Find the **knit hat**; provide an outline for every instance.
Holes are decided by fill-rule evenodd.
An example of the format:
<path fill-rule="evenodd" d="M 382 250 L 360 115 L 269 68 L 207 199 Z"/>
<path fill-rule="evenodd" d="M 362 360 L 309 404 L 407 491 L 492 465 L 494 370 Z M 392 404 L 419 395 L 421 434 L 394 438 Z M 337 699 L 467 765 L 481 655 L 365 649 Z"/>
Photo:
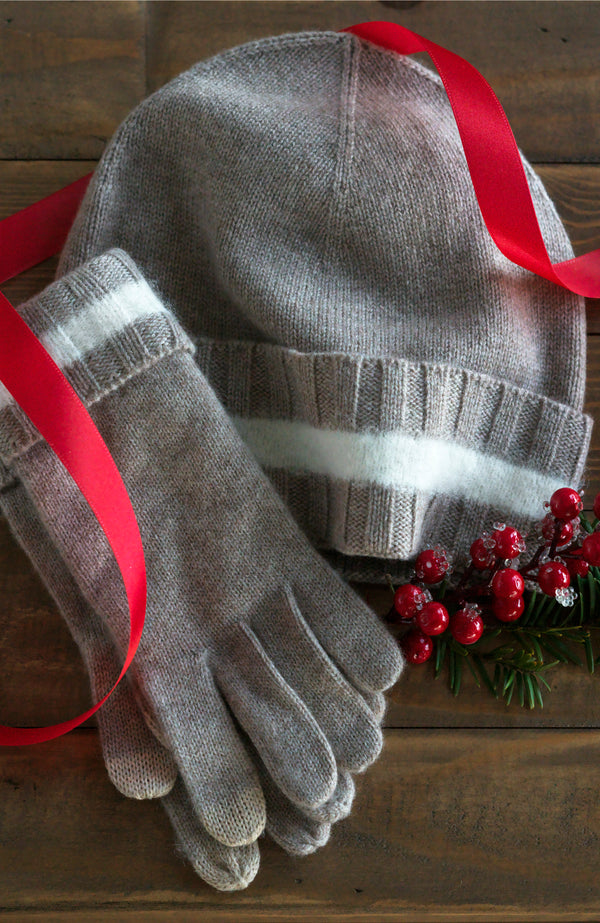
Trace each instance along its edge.
<path fill-rule="evenodd" d="M 586 335 L 584 300 L 513 264 L 495 247 L 481 217 L 452 111 L 440 79 L 421 64 L 346 33 L 324 31 L 290 34 L 244 44 L 196 65 L 141 103 L 117 130 L 97 168 L 61 258 L 59 276 L 114 246 L 127 250 L 197 344 L 197 360 L 243 436 L 308 536 L 349 578 L 376 579 L 429 544 L 441 543 L 456 556 L 464 555 L 474 537 L 502 518 L 524 531 L 544 514 L 542 504 L 558 486 L 580 486 L 593 422 L 583 411 Z M 565 231 L 540 179 L 523 159 L 540 227 L 553 261 L 574 255 Z"/>

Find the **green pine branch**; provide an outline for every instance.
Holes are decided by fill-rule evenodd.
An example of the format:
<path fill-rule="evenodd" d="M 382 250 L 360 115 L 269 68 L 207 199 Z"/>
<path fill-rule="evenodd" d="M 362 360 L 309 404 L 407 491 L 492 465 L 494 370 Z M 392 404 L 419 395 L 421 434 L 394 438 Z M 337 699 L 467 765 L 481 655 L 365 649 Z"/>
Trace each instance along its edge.
<path fill-rule="evenodd" d="M 600 660 L 600 568 L 591 566 L 586 578 L 576 577 L 578 597 L 573 607 L 563 607 L 553 598 L 537 592 L 527 592 L 525 612 L 517 622 L 485 629 L 481 639 L 471 646 L 462 645 L 446 633 L 434 638 L 434 674 L 437 679 L 446 669 L 450 688 L 455 696 L 460 692 L 465 666 L 469 669 L 477 685 L 486 687 L 495 698 L 503 698 L 508 706 L 514 698 L 523 708 L 543 707 L 543 693 L 552 690 L 544 674 L 563 662 L 585 667 L 592 674 Z M 592 531 L 595 526 L 582 517 L 586 531 Z M 500 644 L 489 649 L 489 641 L 500 636 Z M 444 598 L 446 583 L 440 588 L 439 599 Z M 584 658 L 575 652 L 578 647 Z"/>

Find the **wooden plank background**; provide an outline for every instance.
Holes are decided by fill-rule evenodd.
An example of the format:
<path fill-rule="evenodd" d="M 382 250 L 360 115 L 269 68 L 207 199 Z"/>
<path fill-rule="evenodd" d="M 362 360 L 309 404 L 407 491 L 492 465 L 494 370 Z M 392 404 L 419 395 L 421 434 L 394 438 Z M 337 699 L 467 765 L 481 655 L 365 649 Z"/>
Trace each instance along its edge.
<path fill-rule="evenodd" d="M 458 699 L 426 667 L 408 670 L 391 695 L 384 754 L 360 781 L 355 810 L 350 819 L 337 825 L 329 845 L 314 856 L 298 861 L 265 842 L 261 871 L 247 892 L 221 895 L 205 886 L 173 853 L 169 826 L 158 803 L 134 803 L 120 796 L 106 779 L 94 724 L 44 746 L 0 750 L 0 916 L 15 921 L 172 921 L 327 920 L 331 921 L 598 920 L 600 897 L 597 869 L 600 834 L 600 680 L 574 668 L 555 670 L 544 711 L 529 712 L 497 702 L 468 683 Z M 120 120 L 149 92 L 201 58 L 257 37 L 306 29 L 338 29 L 355 22 L 380 18 L 400 22 L 465 56 L 486 75 L 505 107 L 520 146 L 539 171 L 565 222 L 577 253 L 600 246 L 600 7 L 597 2 L 129 2 L 0 2 L 0 218 L 90 171 Z M 88 706 L 86 679 L 75 646 L 29 563 L 0 522 L 0 722 L 27 726 L 57 721 Z M 586 408 L 597 420 L 600 403 L 600 302 L 588 302 L 588 380 Z M 56 261 L 51 260 L 2 288 L 15 303 L 24 300 L 51 281 Z M 600 433 L 594 432 L 586 497 L 600 491 Z M 390 606 L 386 589 L 361 586 L 360 591 L 381 614 Z"/>

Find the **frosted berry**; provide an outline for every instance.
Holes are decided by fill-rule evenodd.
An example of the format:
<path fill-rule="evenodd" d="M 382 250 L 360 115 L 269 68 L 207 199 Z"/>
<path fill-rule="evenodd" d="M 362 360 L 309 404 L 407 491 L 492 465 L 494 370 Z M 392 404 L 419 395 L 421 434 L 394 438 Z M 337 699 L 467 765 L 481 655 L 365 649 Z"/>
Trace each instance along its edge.
<path fill-rule="evenodd" d="M 524 610 L 524 601 L 522 596 L 515 598 L 502 598 L 498 597 L 494 598 L 492 605 L 493 614 L 501 621 L 506 622 L 511 622 L 517 620 L 522 614 Z"/>
<path fill-rule="evenodd" d="M 425 604 L 422 609 L 416 614 L 416 624 L 421 631 L 428 636 L 432 636 L 440 634 L 444 632 L 448 626 L 449 622 L 449 615 L 447 610 L 443 604 L 433 600 Z"/>
<path fill-rule="evenodd" d="M 473 606 L 460 609 L 450 618 L 450 631 L 453 637 L 460 643 L 467 645 L 475 643 L 482 636 L 484 625 L 478 607 Z"/>
<path fill-rule="evenodd" d="M 441 548 L 423 550 L 417 557 L 415 563 L 415 571 L 417 578 L 428 584 L 435 584 L 442 580 L 449 568 L 449 562 L 445 553 Z"/>
<path fill-rule="evenodd" d="M 507 525 L 502 528 L 496 528 L 492 535 L 494 543 L 494 550 L 498 556 L 507 559 L 512 559 L 517 557 L 524 549 L 525 544 L 521 534 L 514 528 Z"/>
<path fill-rule="evenodd" d="M 586 577 L 589 571 L 589 564 L 583 557 L 579 557 L 577 558 L 568 558 L 566 561 L 566 565 L 572 578 L 578 576 L 582 577 Z"/>
<path fill-rule="evenodd" d="M 556 599 L 563 607 L 572 607 L 575 603 L 577 599 L 577 594 L 573 587 L 566 588 L 560 588 L 556 590 Z"/>
<path fill-rule="evenodd" d="M 554 561 L 550 561 L 540 567 L 538 574 L 538 580 L 541 590 L 546 594 L 550 596 L 555 596 L 557 590 L 563 588 L 569 587 L 570 583 L 570 575 L 568 569 L 561 563 Z"/>
<path fill-rule="evenodd" d="M 541 529 L 543 537 L 550 543 L 553 541 L 557 525 L 557 520 L 549 514 L 543 520 Z M 562 521 L 557 543 L 557 547 L 564 545 L 572 540 L 574 532 L 572 521 Z"/>
<path fill-rule="evenodd" d="M 394 595 L 394 608 L 399 617 L 404 620 L 410 621 L 415 617 L 419 609 L 424 605 L 427 600 L 426 594 L 421 588 L 409 583 L 398 587 Z"/>
<path fill-rule="evenodd" d="M 475 568 L 479 570 L 483 570 L 492 566 L 495 560 L 494 553 L 486 547 L 483 538 L 477 538 L 472 544 L 470 548 L 470 554 L 472 562 Z"/>
<path fill-rule="evenodd" d="M 524 582 L 523 578 L 519 572 L 512 568 L 503 568 L 495 573 L 491 583 L 491 590 L 495 597 L 506 599 L 515 599 L 523 595 L 524 589 Z"/>
<path fill-rule="evenodd" d="M 557 519 L 566 521 L 574 519 L 578 517 L 579 513 L 583 508 L 583 502 L 579 494 L 572 488 L 565 487 L 557 490 L 553 493 L 550 502 L 550 508 L 552 513 Z"/>
<path fill-rule="evenodd" d="M 423 663 L 429 659 L 433 651 L 433 643 L 430 637 L 419 630 L 415 628 L 408 631 L 401 641 L 401 648 L 408 663 L 417 664 Z"/>
<path fill-rule="evenodd" d="M 593 509 L 594 515 L 596 519 L 600 519 L 600 493 L 596 495 L 594 502 Z"/>
<path fill-rule="evenodd" d="M 583 558 L 592 566 L 600 566 L 600 532 L 595 532 L 586 536 L 582 544 L 582 550 Z"/>

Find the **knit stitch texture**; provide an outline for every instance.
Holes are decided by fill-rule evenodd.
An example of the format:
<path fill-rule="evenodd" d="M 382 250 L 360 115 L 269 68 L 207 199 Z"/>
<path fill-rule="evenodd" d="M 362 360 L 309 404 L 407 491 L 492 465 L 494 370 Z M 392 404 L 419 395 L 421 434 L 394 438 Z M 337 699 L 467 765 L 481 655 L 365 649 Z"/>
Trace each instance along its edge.
<path fill-rule="evenodd" d="M 233 849 L 253 843 L 265 826 L 265 787 L 276 788 L 289 805 L 287 815 L 277 808 L 271 826 L 289 848 L 302 813 L 304 838 L 298 847 L 302 853 L 328 836 L 325 826 L 351 803 L 353 787 L 346 772 L 363 770 L 378 756 L 382 743 L 380 723 L 370 704 L 397 679 L 403 662 L 396 644 L 377 617 L 310 546 L 231 423 L 193 358 L 188 338 L 125 253 L 114 249 L 59 280 L 22 308 L 22 312 L 86 402 L 126 484 L 141 531 L 148 577 L 148 602 L 145 629 L 130 674 L 143 711 L 171 754 L 195 815 L 208 836 Z M 101 628 L 86 623 L 73 634 L 88 648 L 87 661 L 105 651 L 107 632 L 121 661 L 128 642 L 128 618 L 119 572 L 106 539 L 73 481 L 39 434 L 27 429 L 22 412 L 8 399 L 0 417 L 0 457 L 5 467 L 4 511 L 21 541 L 27 514 L 8 504 L 11 480 L 19 484 Z M 117 727 L 105 750 L 113 777 L 124 780 L 129 795 L 165 794 L 175 779 L 167 759 L 141 762 L 144 753 L 123 729 Z M 27 549 L 39 561 L 40 549 Z M 158 770 L 158 783 L 147 778 Z"/>
<path fill-rule="evenodd" d="M 61 258 L 60 275 L 114 245 L 128 250 L 196 343 L 198 362 L 250 448 L 311 540 L 349 577 L 380 578 L 395 560 L 409 561 L 424 545 L 441 541 L 453 554 L 464 555 L 474 535 L 503 518 L 524 530 L 543 514 L 542 503 L 559 485 L 581 486 L 593 420 L 583 413 L 586 346 L 584 300 L 510 263 L 493 244 L 479 211 L 453 115 L 440 79 L 419 63 L 346 33 L 306 32 L 251 42 L 199 63 L 148 98 L 127 118 L 106 148 Z M 522 158 L 542 232 L 553 261 L 573 256 L 568 238 L 542 183 Z"/>

